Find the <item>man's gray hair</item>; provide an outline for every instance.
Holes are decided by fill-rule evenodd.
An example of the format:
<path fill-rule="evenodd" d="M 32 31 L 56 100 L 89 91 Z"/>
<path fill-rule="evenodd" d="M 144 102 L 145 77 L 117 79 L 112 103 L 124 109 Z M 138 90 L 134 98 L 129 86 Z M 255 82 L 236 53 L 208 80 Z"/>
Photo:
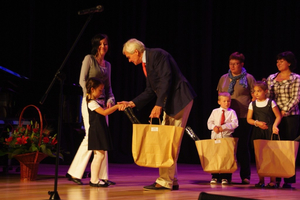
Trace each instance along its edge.
<path fill-rule="evenodd" d="M 134 38 L 133 38 L 129 40 L 123 45 L 123 53 L 125 56 L 125 52 L 128 52 L 129 54 L 133 54 L 135 50 L 140 51 L 138 52 L 143 53 L 145 49 L 145 45 L 140 41 Z"/>

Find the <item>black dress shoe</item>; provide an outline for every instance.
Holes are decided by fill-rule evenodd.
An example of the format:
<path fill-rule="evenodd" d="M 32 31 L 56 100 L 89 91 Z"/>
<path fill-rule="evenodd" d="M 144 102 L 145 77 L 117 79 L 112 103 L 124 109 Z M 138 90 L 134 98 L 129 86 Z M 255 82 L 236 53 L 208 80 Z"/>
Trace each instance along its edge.
<path fill-rule="evenodd" d="M 179 190 L 179 185 L 173 185 L 172 188 L 172 190 Z"/>
<path fill-rule="evenodd" d="M 69 181 L 72 181 L 79 185 L 83 185 L 83 184 L 80 179 L 74 178 L 69 174 L 67 172 L 66 177 L 66 179 L 67 177 Z"/>
<path fill-rule="evenodd" d="M 91 182 L 89 182 L 89 185 L 92 187 L 106 187 L 110 186 L 106 183 L 102 184 L 100 184 L 100 180 L 99 182 L 95 184 Z"/>
<path fill-rule="evenodd" d="M 112 181 L 108 180 L 101 179 L 101 181 L 102 181 L 108 184 L 109 185 L 115 185 L 116 183 Z"/>
<path fill-rule="evenodd" d="M 289 183 L 284 183 L 282 186 L 282 188 L 292 188 L 291 184 Z"/>
<path fill-rule="evenodd" d="M 160 185 L 155 182 L 153 184 L 146 186 L 142 187 L 146 190 L 172 190 L 169 188 L 167 188 Z M 160 186 L 157 186 L 158 185 Z"/>

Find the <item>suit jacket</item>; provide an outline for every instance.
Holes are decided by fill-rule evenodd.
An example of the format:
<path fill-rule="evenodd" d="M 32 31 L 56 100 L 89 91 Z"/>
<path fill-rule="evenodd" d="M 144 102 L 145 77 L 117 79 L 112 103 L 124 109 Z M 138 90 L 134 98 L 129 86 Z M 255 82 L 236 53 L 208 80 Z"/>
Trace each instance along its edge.
<path fill-rule="evenodd" d="M 192 88 L 190 84 L 183 75 L 180 70 L 172 56 L 167 52 L 162 49 L 156 48 L 146 48 L 146 72 L 147 70 L 146 86 L 145 90 L 138 96 L 132 100 L 135 104 L 138 110 L 142 108 L 154 98 L 156 97 L 156 105 L 161 106 L 166 113 L 170 116 L 175 116 L 179 112 L 192 100 L 196 97 L 196 94 Z"/>

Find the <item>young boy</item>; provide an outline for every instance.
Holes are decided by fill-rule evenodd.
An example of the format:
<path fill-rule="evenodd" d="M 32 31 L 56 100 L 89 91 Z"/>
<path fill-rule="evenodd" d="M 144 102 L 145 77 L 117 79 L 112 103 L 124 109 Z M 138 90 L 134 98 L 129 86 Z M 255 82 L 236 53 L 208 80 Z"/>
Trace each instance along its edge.
<path fill-rule="evenodd" d="M 238 119 L 235 111 L 230 108 L 229 109 L 231 102 L 231 97 L 229 93 L 227 92 L 221 92 L 218 96 L 218 103 L 220 107 L 213 110 L 207 122 L 208 130 L 212 130 L 211 135 L 211 139 L 230 137 L 232 137 L 232 134 L 234 130 L 238 127 Z M 224 185 L 231 183 L 232 173 L 222 173 L 220 174 L 212 174 L 212 178 L 210 182 L 212 184 L 217 184 L 215 183 L 222 181 L 220 182 Z"/>

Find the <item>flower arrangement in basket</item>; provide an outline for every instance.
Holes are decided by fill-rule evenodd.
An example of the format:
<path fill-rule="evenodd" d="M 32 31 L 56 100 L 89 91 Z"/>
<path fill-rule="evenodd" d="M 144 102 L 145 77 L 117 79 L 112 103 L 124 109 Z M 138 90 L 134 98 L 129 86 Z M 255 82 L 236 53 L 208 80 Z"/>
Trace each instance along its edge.
<path fill-rule="evenodd" d="M 52 136 L 50 134 L 50 130 L 43 128 L 43 124 L 41 112 L 36 106 L 32 105 L 27 105 L 22 111 L 20 115 L 19 122 L 19 126 L 15 129 L 10 132 L 10 136 L 3 141 L 4 146 L 4 150 L 0 151 L 0 155 L 8 154 L 8 158 L 16 158 L 20 163 L 20 170 L 21 180 L 25 181 L 29 180 L 30 181 L 35 180 L 37 176 L 38 168 L 40 161 L 41 161 L 48 156 L 56 157 L 55 152 L 55 146 L 57 142 L 56 135 Z M 30 124 L 25 127 L 22 126 L 22 116 L 26 108 L 33 107 L 38 111 L 40 119 L 40 124 L 36 122 Z M 62 153 L 58 155 L 62 158 Z"/>
<path fill-rule="evenodd" d="M 55 150 L 55 146 L 57 142 L 56 135 L 52 136 L 50 134 L 51 131 L 47 129 L 39 130 L 41 129 L 38 122 L 33 123 L 31 120 L 31 124 L 26 126 L 27 127 L 21 127 L 19 126 L 15 129 L 10 131 L 8 130 L 10 136 L 9 137 L 4 139 L 4 150 L 1 154 L 8 154 L 8 158 L 12 158 L 17 155 L 21 154 L 30 153 L 34 152 L 39 151 L 49 156 L 54 157 L 56 156 L 52 153 L 52 150 Z M 43 131 L 42 132 L 41 142 L 39 146 L 40 135 L 40 131 Z"/>
<path fill-rule="evenodd" d="M 28 105 L 30 106 L 25 107 L 22 112 L 19 121 L 19 125 L 16 129 L 8 130 L 9 137 L 5 139 L 1 138 L 4 145 L 3 149 L 0 151 L 0 155 L 8 154 L 8 158 L 12 158 L 16 156 L 16 155 L 37 152 L 41 152 L 47 155 L 47 156 L 56 157 L 55 152 L 55 146 L 57 142 L 56 134 L 51 137 L 51 130 L 43 127 L 42 119 L 40 116 L 40 124 L 37 122 L 31 122 L 28 126 L 23 126 L 21 121 L 23 112 L 27 107 L 32 106 L 39 109 L 33 105 Z M 63 156 L 60 154 L 61 158 Z"/>

